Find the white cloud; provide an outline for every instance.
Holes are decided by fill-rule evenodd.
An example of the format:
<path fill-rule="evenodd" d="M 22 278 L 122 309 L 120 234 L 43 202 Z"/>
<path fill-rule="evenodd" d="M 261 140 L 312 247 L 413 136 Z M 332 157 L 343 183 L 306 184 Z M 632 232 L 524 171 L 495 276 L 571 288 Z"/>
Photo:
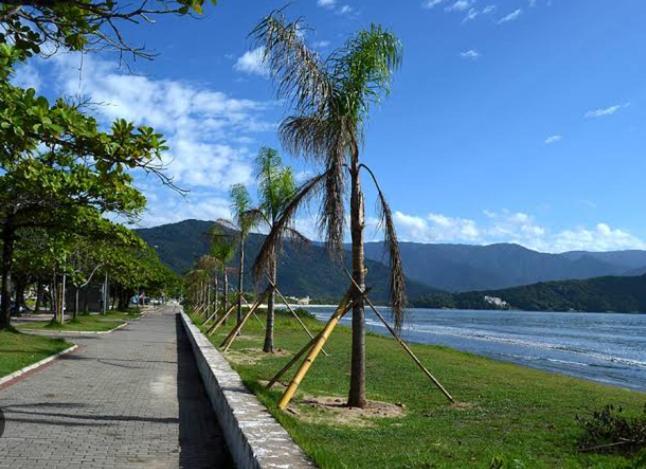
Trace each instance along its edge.
<path fill-rule="evenodd" d="M 628 249 L 646 249 L 646 242 L 622 229 L 614 228 L 605 223 L 599 223 L 592 227 L 578 227 L 556 231 L 552 231 L 540 224 L 530 214 L 503 210 L 499 212 L 484 211 L 484 220 L 479 223 L 471 219 L 459 218 L 433 213 L 423 217 L 396 211 L 394 217 L 400 240 L 417 242 L 487 244 L 505 242 L 517 243 L 529 248 L 545 252 L 562 252 L 572 250 L 602 251 Z"/>
<path fill-rule="evenodd" d="M 317 0 L 317 5 L 321 7 L 328 8 L 334 8 L 336 4 L 336 0 Z"/>
<path fill-rule="evenodd" d="M 497 7 L 494 5 L 489 5 L 482 9 L 482 14 L 489 14 L 495 11 Z"/>
<path fill-rule="evenodd" d="M 253 50 L 245 52 L 242 56 L 239 57 L 234 65 L 234 69 L 240 72 L 258 75 L 265 77 L 269 77 L 269 70 L 264 59 L 264 47 L 261 46 Z"/>
<path fill-rule="evenodd" d="M 460 53 L 460 57 L 471 60 L 477 60 L 481 55 L 478 51 L 471 49 Z"/>
<path fill-rule="evenodd" d="M 560 135 L 553 135 L 548 137 L 547 137 L 544 142 L 546 144 L 553 144 L 558 142 L 562 140 L 562 136 Z"/>
<path fill-rule="evenodd" d="M 503 24 L 505 23 L 514 21 L 518 19 L 522 13 L 522 9 L 519 8 L 503 17 L 498 20 L 498 24 Z"/>
<path fill-rule="evenodd" d="M 627 103 L 623 104 L 619 104 L 610 106 L 606 108 L 600 108 L 593 110 L 591 110 L 585 113 L 584 117 L 589 118 L 597 118 L 609 116 L 614 114 L 620 110 L 629 107 L 631 103 Z"/>
<path fill-rule="evenodd" d="M 138 125 L 148 125 L 164 135 L 169 149 L 163 156 L 168 174 L 180 187 L 191 190 L 190 194 L 207 191 L 199 200 L 225 198 L 231 184 L 252 182 L 252 167 L 257 135 L 262 132 L 275 131 L 276 124 L 266 119 L 266 115 L 276 103 L 234 98 L 210 87 L 177 80 L 152 79 L 145 76 L 126 73 L 110 63 L 88 56 L 83 57 L 82 80 L 79 80 L 79 56 L 75 54 L 60 54 L 45 62 L 49 72 L 47 79 L 57 94 L 84 97 L 94 103 L 92 111 L 103 125 L 122 117 Z M 146 216 L 145 222 L 149 224 L 164 217 L 178 219 L 194 216 L 200 218 L 196 208 L 174 202 L 169 191 L 163 190 L 162 195 Z M 137 184 L 146 184 L 146 195 L 150 198 L 161 187 L 139 173 L 136 178 Z M 204 212 L 214 214 L 216 210 L 202 207 Z M 219 207 L 217 213 L 223 213 Z"/>
<path fill-rule="evenodd" d="M 24 62 L 17 66 L 11 78 L 11 82 L 15 85 L 22 88 L 33 88 L 38 91 L 42 84 L 42 79 L 38 70 L 30 61 Z"/>
<path fill-rule="evenodd" d="M 460 12 L 469 10 L 474 2 L 472 1 L 474 0 L 456 0 L 455 2 L 450 5 L 446 7 L 446 11 L 456 11 Z"/>
<path fill-rule="evenodd" d="M 427 9 L 431 9 L 440 4 L 444 2 L 444 0 L 426 0 L 422 3 L 422 7 Z"/>
<path fill-rule="evenodd" d="M 314 48 L 323 49 L 329 47 L 331 43 L 327 40 L 319 40 L 321 41 L 316 41 L 312 43 L 312 45 Z"/>
<path fill-rule="evenodd" d="M 339 14 L 343 15 L 351 13 L 353 11 L 352 7 L 346 4 L 347 5 L 343 5 L 338 11 Z"/>
<path fill-rule="evenodd" d="M 479 12 L 474 8 L 470 8 L 465 17 L 463 20 L 463 22 L 467 22 L 475 19 L 479 14 Z"/>

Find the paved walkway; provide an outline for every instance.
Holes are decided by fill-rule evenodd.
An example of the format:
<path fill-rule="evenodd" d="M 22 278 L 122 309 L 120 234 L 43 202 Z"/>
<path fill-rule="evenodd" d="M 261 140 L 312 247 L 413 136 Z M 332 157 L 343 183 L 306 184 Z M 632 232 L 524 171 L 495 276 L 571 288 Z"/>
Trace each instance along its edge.
<path fill-rule="evenodd" d="M 90 468 L 139 467 L 172 468 L 232 467 L 224 441 L 197 371 L 188 340 L 176 316 L 176 307 L 167 306 L 153 309 L 140 320 L 132 322 L 125 328 L 106 335 L 71 337 L 80 347 L 75 352 L 13 384 L 0 388 L 0 406 L 5 416 L 5 432 L 0 438 L 0 467 L 23 468 Z"/>

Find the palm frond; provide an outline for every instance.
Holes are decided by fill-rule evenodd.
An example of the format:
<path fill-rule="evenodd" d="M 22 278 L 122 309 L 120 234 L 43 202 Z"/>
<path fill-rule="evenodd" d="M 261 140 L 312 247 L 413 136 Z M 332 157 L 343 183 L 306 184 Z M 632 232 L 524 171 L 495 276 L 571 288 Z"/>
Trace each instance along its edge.
<path fill-rule="evenodd" d="M 300 206 L 312 195 L 319 189 L 327 174 L 326 172 L 312 178 L 302 185 L 291 200 L 279 215 L 270 232 L 266 237 L 264 242 L 254 262 L 253 271 L 254 278 L 257 280 L 261 279 L 264 272 L 266 272 L 272 260 L 274 252 L 278 249 L 281 240 L 287 230 L 291 228 L 296 214 Z"/>
<path fill-rule="evenodd" d="M 272 74 L 278 80 L 278 96 L 291 100 L 293 105 L 302 113 L 317 111 L 324 107 L 332 91 L 327 72 L 317 53 L 308 48 L 304 41 L 302 32 L 303 27 L 299 20 L 288 22 L 280 9 L 271 13 L 260 22 L 250 34 L 264 50 L 264 59 Z"/>
<path fill-rule="evenodd" d="M 330 159 L 326 173 L 325 184 L 325 189 L 323 193 L 322 210 L 319 224 L 321 230 L 325 235 L 326 249 L 333 259 L 341 260 L 344 252 L 343 245 L 345 222 L 345 207 L 344 203 L 345 187 L 345 170 L 344 159 L 342 149 L 337 149 L 334 156 Z"/>
<path fill-rule="evenodd" d="M 378 194 L 380 208 L 381 224 L 384 230 L 384 242 L 389 254 L 389 298 L 395 326 L 395 330 L 399 333 L 404 322 L 404 309 L 406 305 L 405 280 L 403 266 L 400 253 L 399 246 L 391 210 L 374 174 L 371 169 L 364 164 L 359 165 L 368 172 L 372 179 L 376 187 Z"/>

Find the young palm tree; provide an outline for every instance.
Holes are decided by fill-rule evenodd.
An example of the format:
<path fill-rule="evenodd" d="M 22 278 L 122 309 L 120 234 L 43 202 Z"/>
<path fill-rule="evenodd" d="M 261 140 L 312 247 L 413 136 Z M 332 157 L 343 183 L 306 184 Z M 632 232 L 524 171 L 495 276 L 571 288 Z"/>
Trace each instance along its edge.
<path fill-rule="evenodd" d="M 256 175 L 258 180 L 260 204 L 258 208 L 247 212 L 248 220 L 263 220 L 272 232 L 276 225 L 280 214 L 296 194 L 296 186 L 291 169 L 282 165 L 282 159 L 275 149 L 263 147 L 256 158 Z M 270 291 L 267 302 L 267 315 L 265 337 L 263 351 L 269 353 L 273 352 L 274 346 L 273 342 L 274 320 L 275 288 L 270 285 Z M 274 287 L 277 283 L 277 252 L 280 246 L 276 243 L 271 246 L 265 271 Z M 291 227 L 288 227 L 281 233 L 289 237 L 303 239 L 304 237 Z M 276 238 L 279 242 L 281 237 Z"/>
<path fill-rule="evenodd" d="M 210 235 L 211 239 L 210 256 L 216 260 L 217 268 L 223 274 L 223 289 L 222 306 L 225 313 L 228 309 L 228 281 L 227 264 L 232 260 L 235 253 L 235 246 L 234 241 L 231 236 L 223 232 L 218 226 L 214 226 L 211 230 Z M 217 290 L 215 294 L 217 298 Z"/>
<path fill-rule="evenodd" d="M 239 267 L 238 274 L 237 322 L 240 323 L 242 316 L 242 297 L 244 290 L 244 273 L 245 251 L 245 242 L 249 233 L 257 221 L 249 212 L 252 208 L 251 198 L 245 186 L 241 184 L 235 184 L 230 191 L 230 196 L 232 203 L 232 210 L 236 227 L 238 231 L 238 263 Z"/>
<path fill-rule="evenodd" d="M 280 133 L 283 144 L 293 153 L 311 157 L 323 164 L 324 172 L 304 184 L 279 217 L 260 252 L 255 268 L 256 273 L 265 268 L 282 231 L 289 227 L 300 204 L 318 190 L 323 196 L 320 224 L 329 251 L 341 258 L 343 251 L 345 212 L 344 198 L 348 179 L 350 184 L 350 229 L 352 244 L 352 277 L 361 290 L 365 289 L 364 238 L 364 198 L 361 187 L 360 173 L 364 169 L 377 186 L 386 243 L 390 256 L 390 300 L 396 327 L 401 327 L 405 298 L 403 274 L 397 241 L 390 209 L 372 171 L 359 159 L 364 127 L 371 106 L 388 93 L 392 74 L 401 62 L 401 44 L 393 34 L 376 25 L 357 33 L 324 61 L 304 43 L 301 23 L 287 21 L 280 11 L 269 14 L 251 33 L 264 48 L 266 62 L 278 84 L 278 95 L 291 103 L 293 113 L 281 122 Z M 352 305 L 352 347 L 351 378 L 348 406 L 365 407 L 365 334 L 364 301 L 362 293 L 351 286 Z"/>

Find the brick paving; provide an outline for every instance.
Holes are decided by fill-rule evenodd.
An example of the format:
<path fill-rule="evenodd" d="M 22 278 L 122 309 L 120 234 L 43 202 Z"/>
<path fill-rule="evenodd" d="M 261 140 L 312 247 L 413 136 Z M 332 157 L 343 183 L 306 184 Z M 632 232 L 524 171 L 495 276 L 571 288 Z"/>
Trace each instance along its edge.
<path fill-rule="evenodd" d="M 172 468 L 232 467 L 224 441 L 197 371 L 188 340 L 176 316 L 177 307 L 165 306 L 153 309 L 140 320 L 132 322 L 125 328 L 106 335 L 72 337 L 71 341 L 79 345 L 79 349 L 21 380 L 0 389 L 0 407 L 5 417 L 5 432 L 0 438 L 0 468 L 100 468 L 139 467 Z"/>

